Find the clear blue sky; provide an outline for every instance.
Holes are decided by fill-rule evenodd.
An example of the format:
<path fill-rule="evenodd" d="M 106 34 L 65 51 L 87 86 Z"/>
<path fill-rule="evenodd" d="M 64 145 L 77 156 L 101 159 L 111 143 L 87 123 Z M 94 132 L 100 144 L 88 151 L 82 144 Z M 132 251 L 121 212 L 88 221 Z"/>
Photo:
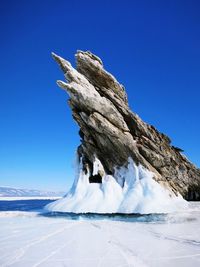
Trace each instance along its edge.
<path fill-rule="evenodd" d="M 0 20 L 1 34 L 0 49 L 1 53 L 0 66 L 0 185 L 56 190 L 66 190 L 73 181 L 73 165 L 76 147 L 79 143 L 78 128 L 72 119 L 70 110 L 66 103 L 68 97 L 66 93 L 58 88 L 54 82 L 58 79 L 63 79 L 63 75 L 49 54 L 53 51 L 74 63 L 74 54 L 77 49 L 89 50 L 101 57 L 106 68 L 115 75 L 120 82 L 124 84 L 128 93 L 130 106 L 146 121 L 170 136 L 174 145 L 183 148 L 186 154 L 196 165 L 200 166 L 200 26 L 200 2 L 192 0 L 165 0 L 151 1 L 147 0 L 99 1 L 58 0 L 28 1 L 2 0 L 0 6 Z"/>

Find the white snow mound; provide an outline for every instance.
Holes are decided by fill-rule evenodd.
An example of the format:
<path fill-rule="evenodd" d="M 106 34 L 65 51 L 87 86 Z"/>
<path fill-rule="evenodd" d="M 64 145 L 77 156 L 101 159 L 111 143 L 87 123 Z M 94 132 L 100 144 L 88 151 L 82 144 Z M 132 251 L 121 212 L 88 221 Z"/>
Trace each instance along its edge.
<path fill-rule="evenodd" d="M 90 183 L 89 180 L 90 173 L 85 174 L 85 173 L 82 169 L 82 162 L 79 166 L 79 171 L 72 187 L 65 197 L 58 200 L 47 205 L 45 208 L 50 211 L 62 212 L 85 213 L 138 213 L 142 214 L 157 213 L 167 213 L 180 211 L 187 208 L 187 202 L 180 195 L 176 196 L 153 179 L 153 173 L 146 169 L 141 165 L 137 166 L 130 157 L 128 167 L 121 167 L 120 169 L 116 169 L 113 176 L 105 174 L 102 179 L 102 183 Z M 95 158 L 93 165 L 93 175 L 98 174 L 99 171 L 105 173 L 102 165 L 99 159 Z"/>

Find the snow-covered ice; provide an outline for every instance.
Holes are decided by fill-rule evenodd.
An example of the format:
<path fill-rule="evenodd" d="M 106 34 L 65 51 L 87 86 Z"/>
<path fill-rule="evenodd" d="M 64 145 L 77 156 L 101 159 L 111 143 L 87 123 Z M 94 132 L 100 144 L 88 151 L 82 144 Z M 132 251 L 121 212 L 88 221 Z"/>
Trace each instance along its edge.
<path fill-rule="evenodd" d="M 52 202 L 42 209 L 51 200 L 26 200 L 0 201 L 0 267 L 7 267 L 95 267 L 141 267 L 145 266 L 160 267 L 181 267 L 200 266 L 200 203 L 188 203 L 180 197 L 171 196 L 171 192 L 159 185 L 153 178 L 152 173 L 140 166 L 136 166 L 133 161 L 129 161 L 128 168 L 123 167 L 116 169 L 113 176 L 106 174 L 100 161 L 95 159 L 93 167 L 93 176 L 99 173 L 103 174 L 102 183 L 89 183 L 89 172 L 85 175 L 80 164 L 78 174 L 70 191 L 64 198 Z M 138 213 L 147 215 L 132 214 Z M 86 213 L 91 212 L 96 214 Z"/>
<path fill-rule="evenodd" d="M 132 159 L 129 159 L 128 167 L 121 167 L 120 169 L 116 169 L 113 176 L 107 175 L 100 161 L 96 158 L 93 163 L 93 176 L 99 173 L 104 174 L 102 178 L 102 183 L 90 183 L 89 178 L 90 174 L 88 170 L 87 175 L 83 170 L 81 163 L 79 167 L 79 171 L 72 187 L 68 194 L 65 197 L 47 205 L 46 209 L 50 211 L 69 212 L 81 213 L 85 212 L 104 213 L 139 213 L 143 214 L 154 213 L 163 213 L 179 211 L 187 208 L 187 202 L 180 196 L 176 196 L 170 191 L 162 186 L 153 179 L 153 174 L 142 166 L 141 165 L 137 166 Z"/>
<path fill-rule="evenodd" d="M 159 267 L 181 267 L 200 266 L 200 203 L 190 203 L 190 208 L 184 212 L 174 214 L 162 215 L 152 215 L 150 222 L 144 222 L 147 215 L 136 218 L 133 223 L 127 218 L 122 221 L 111 220 L 104 215 L 102 220 L 94 220 L 79 216 L 77 220 L 73 220 L 68 217 L 47 217 L 42 214 L 40 215 L 36 212 L 0 212 L 0 267 L 59 267 L 63 266 L 68 267 L 140 267 L 144 266 Z M 141 218 L 144 218 L 143 223 Z"/>

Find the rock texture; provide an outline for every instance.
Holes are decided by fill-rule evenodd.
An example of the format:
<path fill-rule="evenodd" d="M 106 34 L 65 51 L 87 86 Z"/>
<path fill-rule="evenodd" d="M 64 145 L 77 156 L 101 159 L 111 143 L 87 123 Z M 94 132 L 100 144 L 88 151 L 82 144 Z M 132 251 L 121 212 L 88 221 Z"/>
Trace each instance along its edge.
<path fill-rule="evenodd" d="M 139 163 L 154 173 L 154 179 L 164 186 L 169 188 L 176 194 L 179 192 L 185 199 L 192 200 L 200 200 L 200 169 L 198 169 L 182 154 L 180 149 L 171 145 L 170 138 L 156 129 L 152 126 L 142 121 L 140 117 L 129 109 L 126 92 L 123 86 L 109 73 L 104 68 L 101 59 L 90 52 L 77 51 L 76 58 L 77 67 L 74 69 L 69 62 L 53 53 L 53 57 L 60 66 L 68 83 L 61 81 L 57 81 L 57 84 L 63 89 L 67 91 L 70 97 L 69 104 L 72 110 L 73 117 L 80 127 L 81 144 L 78 149 L 78 155 L 82 158 L 85 171 L 93 172 L 93 163 L 95 155 L 101 161 L 107 174 L 113 174 L 116 167 L 126 166 L 130 156 L 138 165 Z M 90 182 L 101 182 L 102 172 L 97 175 L 90 177 Z"/>

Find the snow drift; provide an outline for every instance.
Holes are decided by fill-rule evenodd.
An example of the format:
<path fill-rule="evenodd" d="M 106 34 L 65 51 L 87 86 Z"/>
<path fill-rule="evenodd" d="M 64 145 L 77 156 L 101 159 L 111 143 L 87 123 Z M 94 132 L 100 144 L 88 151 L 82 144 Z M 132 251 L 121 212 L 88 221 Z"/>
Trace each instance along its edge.
<path fill-rule="evenodd" d="M 82 167 L 82 161 L 79 165 L 77 176 L 72 187 L 65 197 L 47 205 L 46 209 L 50 211 L 81 213 L 139 213 L 143 214 L 154 213 L 164 213 L 173 212 L 187 208 L 187 202 L 179 195 L 175 197 L 174 193 L 162 186 L 153 179 L 153 174 L 141 165 L 136 165 L 130 157 L 129 159 L 127 167 L 116 168 L 113 176 L 106 174 L 102 164 L 98 158 L 95 158 L 93 165 L 93 171 L 92 175 L 96 175 L 99 173 L 104 174 L 102 178 L 102 183 L 90 183 L 89 178 L 91 174 L 89 171 L 85 172 Z"/>

